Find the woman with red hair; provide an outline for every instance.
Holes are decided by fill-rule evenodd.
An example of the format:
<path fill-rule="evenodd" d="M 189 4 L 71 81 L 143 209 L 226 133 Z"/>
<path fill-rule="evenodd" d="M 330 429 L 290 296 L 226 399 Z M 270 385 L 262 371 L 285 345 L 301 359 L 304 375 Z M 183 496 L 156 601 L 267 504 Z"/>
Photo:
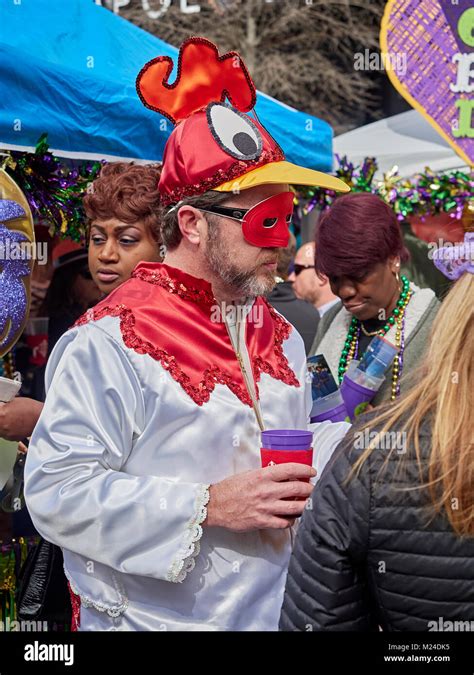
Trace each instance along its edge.
<path fill-rule="evenodd" d="M 161 262 L 164 256 L 164 248 L 161 237 L 161 223 L 159 215 L 160 201 L 158 186 L 162 166 L 157 164 L 138 165 L 122 162 L 115 162 L 103 166 L 99 177 L 92 183 L 92 187 L 84 197 L 84 208 L 90 224 L 88 259 L 91 275 L 104 296 L 129 279 L 135 267 L 140 261 L 153 262 Z"/>
<path fill-rule="evenodd" d="M 52 331 L 50 322 L 50 341 L 48 357 L 58 339 L 87 309 L 128 279 L 139 261 L 160 262 L 164 254 L 161 236 L 160 201 L 158 186 L 162 165 L 154 164 L 137 165 L 133 163 L 115 162 L 103 166 L 98 177 L 91 185 L 83 199 L 84 208 L 89 224 L 88 250 L 67 243 L 65 250 L 69 251 L 55 262 L 55 279 L 50 287 L 46 305 L 48 312 L 54 312 L 54 326 Z M 21 440 L 31 435 L 43 408 L 41 401 L 25 397 L 17 397 L 7 404 L 0 405 L 0 437 L 10 440 Z M 44 368 L 36 374 L 38 398 L 44 398 Z M 76 299 L 78 292 L 89 301 L 83 307 Z M 65 247 L 60 243 L 55 257 Z"/>
<path fill-rule="evenodd" d="M 310 354 L 323 354 L 333 372 L 341 382 L 351 360 L 361 358 L 370 342 L 378 334 L 399 347 L 399 353 L 373 401 L 374 405 L 390 399 L 394 400 L 400 393 L 401 375 L 410 373 L 419 362 L 426 347 L 430 329 L 440 305 L 432 289 L 420 289 L 400 273 L 400 267 L 409 257 L 396 216 L 390 207 L 380 197 L 365 193 L 353 193 L 339 197 L 329 209 L 322 214 L 317 227 L 315 263 L 316 273 L 328 277 L 332 291 L 342 301 L 329 310 L 321 321 Z"/>

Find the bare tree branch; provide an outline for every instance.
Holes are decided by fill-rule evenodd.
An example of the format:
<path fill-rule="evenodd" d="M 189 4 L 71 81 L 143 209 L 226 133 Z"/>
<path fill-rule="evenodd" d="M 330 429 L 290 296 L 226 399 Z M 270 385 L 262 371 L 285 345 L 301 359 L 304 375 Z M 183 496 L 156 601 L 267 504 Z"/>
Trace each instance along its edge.
<path fill-rule="evenodd" d="M 378 71 L 359 71 L 354 68 L 355 55 L 366 50 L 379 51 L 378 34 L 385 0 L 207 0 L 200 0 L 201 12 L 192 14 L 182 13 L 176 0 L 158 20 L 152 20 L 143 9 L 141 0 L 131 0 L 130 4 L 121 10 L 122 16 L 175 46 L 191 35 L 203 35 L 217 44 L 221 52 L 233 49 L 239 51 L 246 63 L 258 88 L 292 106 L 326 120 L 339 132 L 382 116 L 382 105 L 380 89 L 381 75 Z M 161 9 L 160 0 L 152 0 L 148 3 L 152 9 Z"/>

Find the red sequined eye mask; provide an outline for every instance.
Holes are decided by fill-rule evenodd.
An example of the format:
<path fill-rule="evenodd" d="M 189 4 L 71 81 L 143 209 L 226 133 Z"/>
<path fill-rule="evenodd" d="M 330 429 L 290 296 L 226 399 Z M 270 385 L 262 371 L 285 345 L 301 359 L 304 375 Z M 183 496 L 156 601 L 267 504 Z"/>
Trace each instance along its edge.
<path fill-rule="evenodd" d="M 294 196 L 292 192 L 284 192 L 272 196 L 264 200 L 247 210 L 234 207 L 216 206 L 200 210 L 229 218 L 241 222 L 243 234 L 246 241 L 255 246 L 262 248 L 287 247 L 289 239 L 289 227 L 292 218 L 294 205 Z"/>

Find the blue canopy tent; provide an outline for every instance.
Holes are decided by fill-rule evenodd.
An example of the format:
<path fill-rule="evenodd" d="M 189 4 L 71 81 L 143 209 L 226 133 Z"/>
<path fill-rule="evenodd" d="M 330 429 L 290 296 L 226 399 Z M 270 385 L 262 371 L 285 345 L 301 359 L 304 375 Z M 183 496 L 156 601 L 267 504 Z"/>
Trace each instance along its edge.
<path fill-rule="evenodd" d="M 0 26 L 0 147 L 14 149 L 33 149 L 42 132 L 47 132 L 49 145 L 55 154 L 66 157 L 121 158 L 159 161 L 172 126 L 169 121 L 144 107 L 136 94 L 135 80 L 139 71 L 147 61 L 159 55 L 167 55 L 176 60 L 178 50 L 90 0 L 24 0 L 17 4 L 13 0 L 2 3 Z M 332 169 L 332 128 L 325 122 L 287 106 L 259 92 L 256 110 L 262 122 L 282 146 L 289 160 L 307 167 L 326 171 Z"/>

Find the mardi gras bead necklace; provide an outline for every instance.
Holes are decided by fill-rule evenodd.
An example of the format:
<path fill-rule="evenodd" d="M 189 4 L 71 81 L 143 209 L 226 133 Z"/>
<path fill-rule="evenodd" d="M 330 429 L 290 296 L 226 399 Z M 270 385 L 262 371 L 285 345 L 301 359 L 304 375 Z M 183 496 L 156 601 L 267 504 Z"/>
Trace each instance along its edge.
<path fill-rule="evenodd" d="M 392 326 L 396 324 L 395 343 L 399 350 L 393 362 L 391 397 L 392 402 L 400 394 L 400 381 L 403 365 L 403 357 L 405 342 L 404 338 L 405 330 L 405 313 L 406 307 L 413 293 L 410 287 L 410 283 L 407 276 L 401 275 L 402 287 L 399 299 L 391 315 L 381 329 L 372 333 L 364 332 L 367 335 L 378 335 L 382 337 L 389 331 Z M 340 358 L 338 370 L 339 383 L 341 384 L 345 373 L 350 362 L 357 357 L 358 353 L 359 340 L 362 324 L 356 317 L 353 316 Z"/>

